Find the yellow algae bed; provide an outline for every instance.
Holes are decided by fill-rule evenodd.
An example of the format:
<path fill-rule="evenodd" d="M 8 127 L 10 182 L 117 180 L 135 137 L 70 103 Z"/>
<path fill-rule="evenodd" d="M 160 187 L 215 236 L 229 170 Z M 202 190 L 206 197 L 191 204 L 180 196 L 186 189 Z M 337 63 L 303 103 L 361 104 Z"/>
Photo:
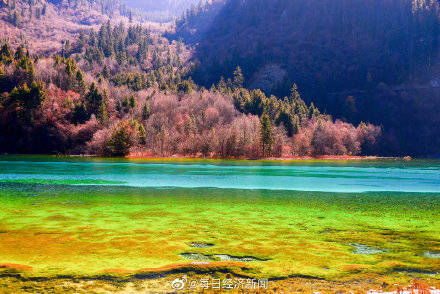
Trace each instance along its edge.
<path fill-rule="evenodd" d="M 345 291 L 361 294 L 370 289 L 395 290 L 397 284 L 406 285 L 418 280 L 433 286 L 439 286 L 440 276 L 440 198 L 438 193 L 370 192 L 366 193 L 314 192 L 275 190 L 229 189 L 225 188 L 131 187 L 101 180 L 84 182 L 38 180 L 0 179 L 0 293 L 150 293 L 197 292 L 212 293 L 220 292 L 236 293 L 249 292 L 272 293 L 331 293 Z M 212 287 L 217 282 L 231 281 L 236 284 L 232 288 L 219 290 Z M 185 287 L 181 290 L 172 288 L 173 281 L 184 279 Z M 236 285 L 238 281 L 254 281 L 253 286 Z M 211 287 L 204 288 L 207 278 Z"/>

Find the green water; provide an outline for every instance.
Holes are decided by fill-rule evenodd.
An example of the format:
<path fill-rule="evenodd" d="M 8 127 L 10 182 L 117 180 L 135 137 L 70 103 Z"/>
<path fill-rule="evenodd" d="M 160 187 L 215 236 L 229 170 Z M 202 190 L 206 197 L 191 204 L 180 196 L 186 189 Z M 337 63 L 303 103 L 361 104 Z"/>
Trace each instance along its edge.
<path fill-rule="evenodd" d="M 299 274 L 329 278 L 346 277 L 375 273 L 392 276 L 420 275 L 439 279 L 440 265 L 440 161 L 400 161 L 392 160 L 353 162 L 297 162 L 181 161 L 152 161 L 35 157 L 0 157 L 0 264 L 18 264 L 32 267 L 31 275 L 83 274 L 94 275 L 113 269 L 135 270 L 162 267 L 170 264 L 190 262 L 194 259 L 209 260 L 225 260 L 221 256 L 231 256 L 235 261 L 247 256 L 244 270 L 248 275 L 272 277 L 281 277 Z M 211 245 L 191 247 L 194 243 Z"/>

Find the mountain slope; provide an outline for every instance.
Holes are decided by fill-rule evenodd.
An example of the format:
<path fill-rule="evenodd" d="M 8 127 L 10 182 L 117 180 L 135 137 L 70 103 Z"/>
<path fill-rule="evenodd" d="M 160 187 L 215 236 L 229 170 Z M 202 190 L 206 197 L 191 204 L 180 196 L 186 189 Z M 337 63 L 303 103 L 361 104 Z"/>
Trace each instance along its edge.
<path fill-rule="evenodd" d="M 161 1 L 153 0 L 122 0 L 121 2 L 131 8 L 137 10 L 138 14 L 147 20 L 162 22 L 169 22 L 173 20 L 177 17 L 181 15 L 187 9 L 194 7 L 200 3 L 200 0 L 159 0 Z"/>
<path fill-rule="evenodd" d="M 219 78 L 219 74 L 229 75 L 239 64 L 250 79 L 249 83 L 258 83 L 259 71 L 269 64 L 277 65 L 288 74 L 288 86 L 294 81 L 305 90 L 319 83 L 319 90 L 332 92 L 346 89 L 376 85 L 381 82 L 392 84 L 399 83 L 415 76 L 416 69 L 423 72 L 429 67 L 433 57 L 437 53 L 439 28 L 438 3 L 433 1 L 388 0 L 384 1 L 369 0 L 365 1 L 327 0 L 244 0 L 242 1 L 228 1 L 216 18 L 198 48 L 198 57 L 201 61 L 200 80 L 206 82 Z"/>
<path fill-rule="evenodd" d="M 250 88 L 261 88 L 270 93 L 285 95 L 293 83 L 297 84 L 303 93 L 323 110 L 339 118 L 353 122 L 364 120 L 384 125 L 385 142 L 393 147 L 385 154 L 437 155 L 438 151 L 433 145 L 440 146 L 440 141 L 433 139 L 437 144 L 421 145 L 416 141 L 428 141 L 440 134 L 440 127 L 429 125 L 436 117 L 435 107 L 427 108 L 427 101 L 438 104 L 431 86 L 438 58 L 440 24 L 439 3 L 434 0 L 238 0 L 228 0 L 211 18 L 207 29 L 197 22 L 209 13 L 203 10 L 196 16 L 177 23 L 176 35 L 196 44 L 196 58 L 200 63 L 193 76 L 195 80 L 208 86 L 218 81 L 221 76 L 230 77 L 235 67 L 240 65 L 246 78 L 246 86 Z M 417 119 L 423 126 L 403 126 L 409 119 L 406 107 L 412 107 L 411 118 L 417 113 Z M 394 97 L 390 103 L 382 103 L 385 93 Z M 393 112 L 394 117 L 387 117 L 388 111 Z M 422 127 L 425 131 L 417 132 Z"/>
<path fill-rule="evenodd" d="M 40 0 L 29 2 L 27 1 L 15 0 L 0 6 L 0 39 L 8 40 L 10 44 L 16 47 L 24 43 L 31 48 L 34 53 L 47 55 L 61 49 L 63 41 L 74 41 L 79 33 L 94 29 L 109 19 L 115 23 L 122 21 L 128 21 L 128 19 L 121 16 L 118 1 L 101 0 L 97 1 L 76 1 Z"/>
<path fill-rule="evenodd" d="M 181 13 L 186 9 L 190 8 L 192 4 L 193 5 L 197 5 L 200 1 L 196 0 L 164 0 L 160 1 L 154 0 L 123 0 L 122 2 L 130 6 L 134 7 L 141 8 L 147 11 L 168 11 L 174 13 L 176 16 Z"/>

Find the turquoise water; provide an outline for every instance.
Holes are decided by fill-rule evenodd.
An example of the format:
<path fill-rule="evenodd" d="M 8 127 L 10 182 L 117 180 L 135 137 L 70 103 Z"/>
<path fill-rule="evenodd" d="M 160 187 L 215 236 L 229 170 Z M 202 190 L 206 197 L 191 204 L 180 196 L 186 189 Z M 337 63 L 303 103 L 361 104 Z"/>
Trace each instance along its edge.
<path fill-rule="evenodd" d="M 134 272 L 176 264 L 186 264 L 198 259 L 213 262 L 226 262 L 224 256 L 236 261 L 243 260 L 246 267 L 237 269 L 237 273 L 261 277 L 284 277 L 298 274 L 328 278 L 351 277 L 376 274 L 403 280 L 416 275 L 440 280 L 440 162 L 416 160 L 322 161 L 290 162 L 200 160 L 139 160 L 27 156 L 2 156 L 0 162 L 0 272 L 8 267 L 32 268 L 28 273 L 37 276 L 68 274 L 94 275 L 117 269 Z M 210 244 L 210 246 L 195 247 L 190 244 Z"/>
<path fill-rule="evenodd" d="M 111 184 L 135 187 L 225 188 L 242 189 L 292 190 L 301 191 L 346 192 L 387 191 L 404 192 L 440 192 L 440 161 L 410 161 L 388 160 L 376 161 L 308 162 L 293 162 L 219 161 L 148 161 L 51 158 L 26 157 L 25 159 L 18 157 L 0 157 L 0 180 L 9 181 L 48 179 L 59 181 L 79 181 L 75 184 Z"/>

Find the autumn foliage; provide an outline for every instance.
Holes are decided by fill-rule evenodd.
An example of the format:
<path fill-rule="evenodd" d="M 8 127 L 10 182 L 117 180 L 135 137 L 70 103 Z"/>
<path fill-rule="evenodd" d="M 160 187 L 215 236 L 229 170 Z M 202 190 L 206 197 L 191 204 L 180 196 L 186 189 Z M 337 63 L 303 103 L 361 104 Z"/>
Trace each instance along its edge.
<path fill-rule="evenodd" d="M 380 128 L 363 123 L 357 127 L 341 121 L 333 122 L 329 116 L 323 114 L 312 104 L 307 106 L 294 85 L 291 95 L 282 99 L 274 96 L 268 97 L 259 90 L 250 91 L 243 88 L 243 76 L 239 67 L 235 70 L 233 79 L 222 81 L 208 90 L 197 86 L 191 79 L 183 79 L 187 67 L 177 64 L 171 69 L 166 59 L 177 60 L 178 44 L 159 41 L 155 52 L 168 52 L 160 56 L 151 57 L 148 52 L 137 49 L 136 58 L 114 65 L 119 53 L 111 53 L 101 61 L 87 61 L 91 46 L 104 54 L 106 48 L 103 43 L 106 38 L 114 38 L 112 46 L 128 38 L 141 43 L 146 40 L 131 34 L 144 31 L 135 27 L 126 31 L 123 26 L 112 28 L 106 23 L 98 36 L 91 34 L 95 41 L 86 42 L 82 52 L 71 59 L 58 56 L 46 58 L 32 58 L 24 46 L 14 50 L 4 43 L 0 53 L 0 94 L 0 152 L 16 153 L 83 154 L 106 156 L 126 156 L 130 154 L 138 154 L 156 156 L 190 156 L 216 158 L 247 158 L 331 155 L 360 155 L 364 147 L 372 146 L 380 133 Z M 122 79 L 120 75 L 133 70 L 128 79 Z M 156 58 L 155 62 L 148 62 L 148 58 Z M 142 67 L 149 73 L 143 75 Z M 134 87 L 133 81 L 141 86 Z"/>

